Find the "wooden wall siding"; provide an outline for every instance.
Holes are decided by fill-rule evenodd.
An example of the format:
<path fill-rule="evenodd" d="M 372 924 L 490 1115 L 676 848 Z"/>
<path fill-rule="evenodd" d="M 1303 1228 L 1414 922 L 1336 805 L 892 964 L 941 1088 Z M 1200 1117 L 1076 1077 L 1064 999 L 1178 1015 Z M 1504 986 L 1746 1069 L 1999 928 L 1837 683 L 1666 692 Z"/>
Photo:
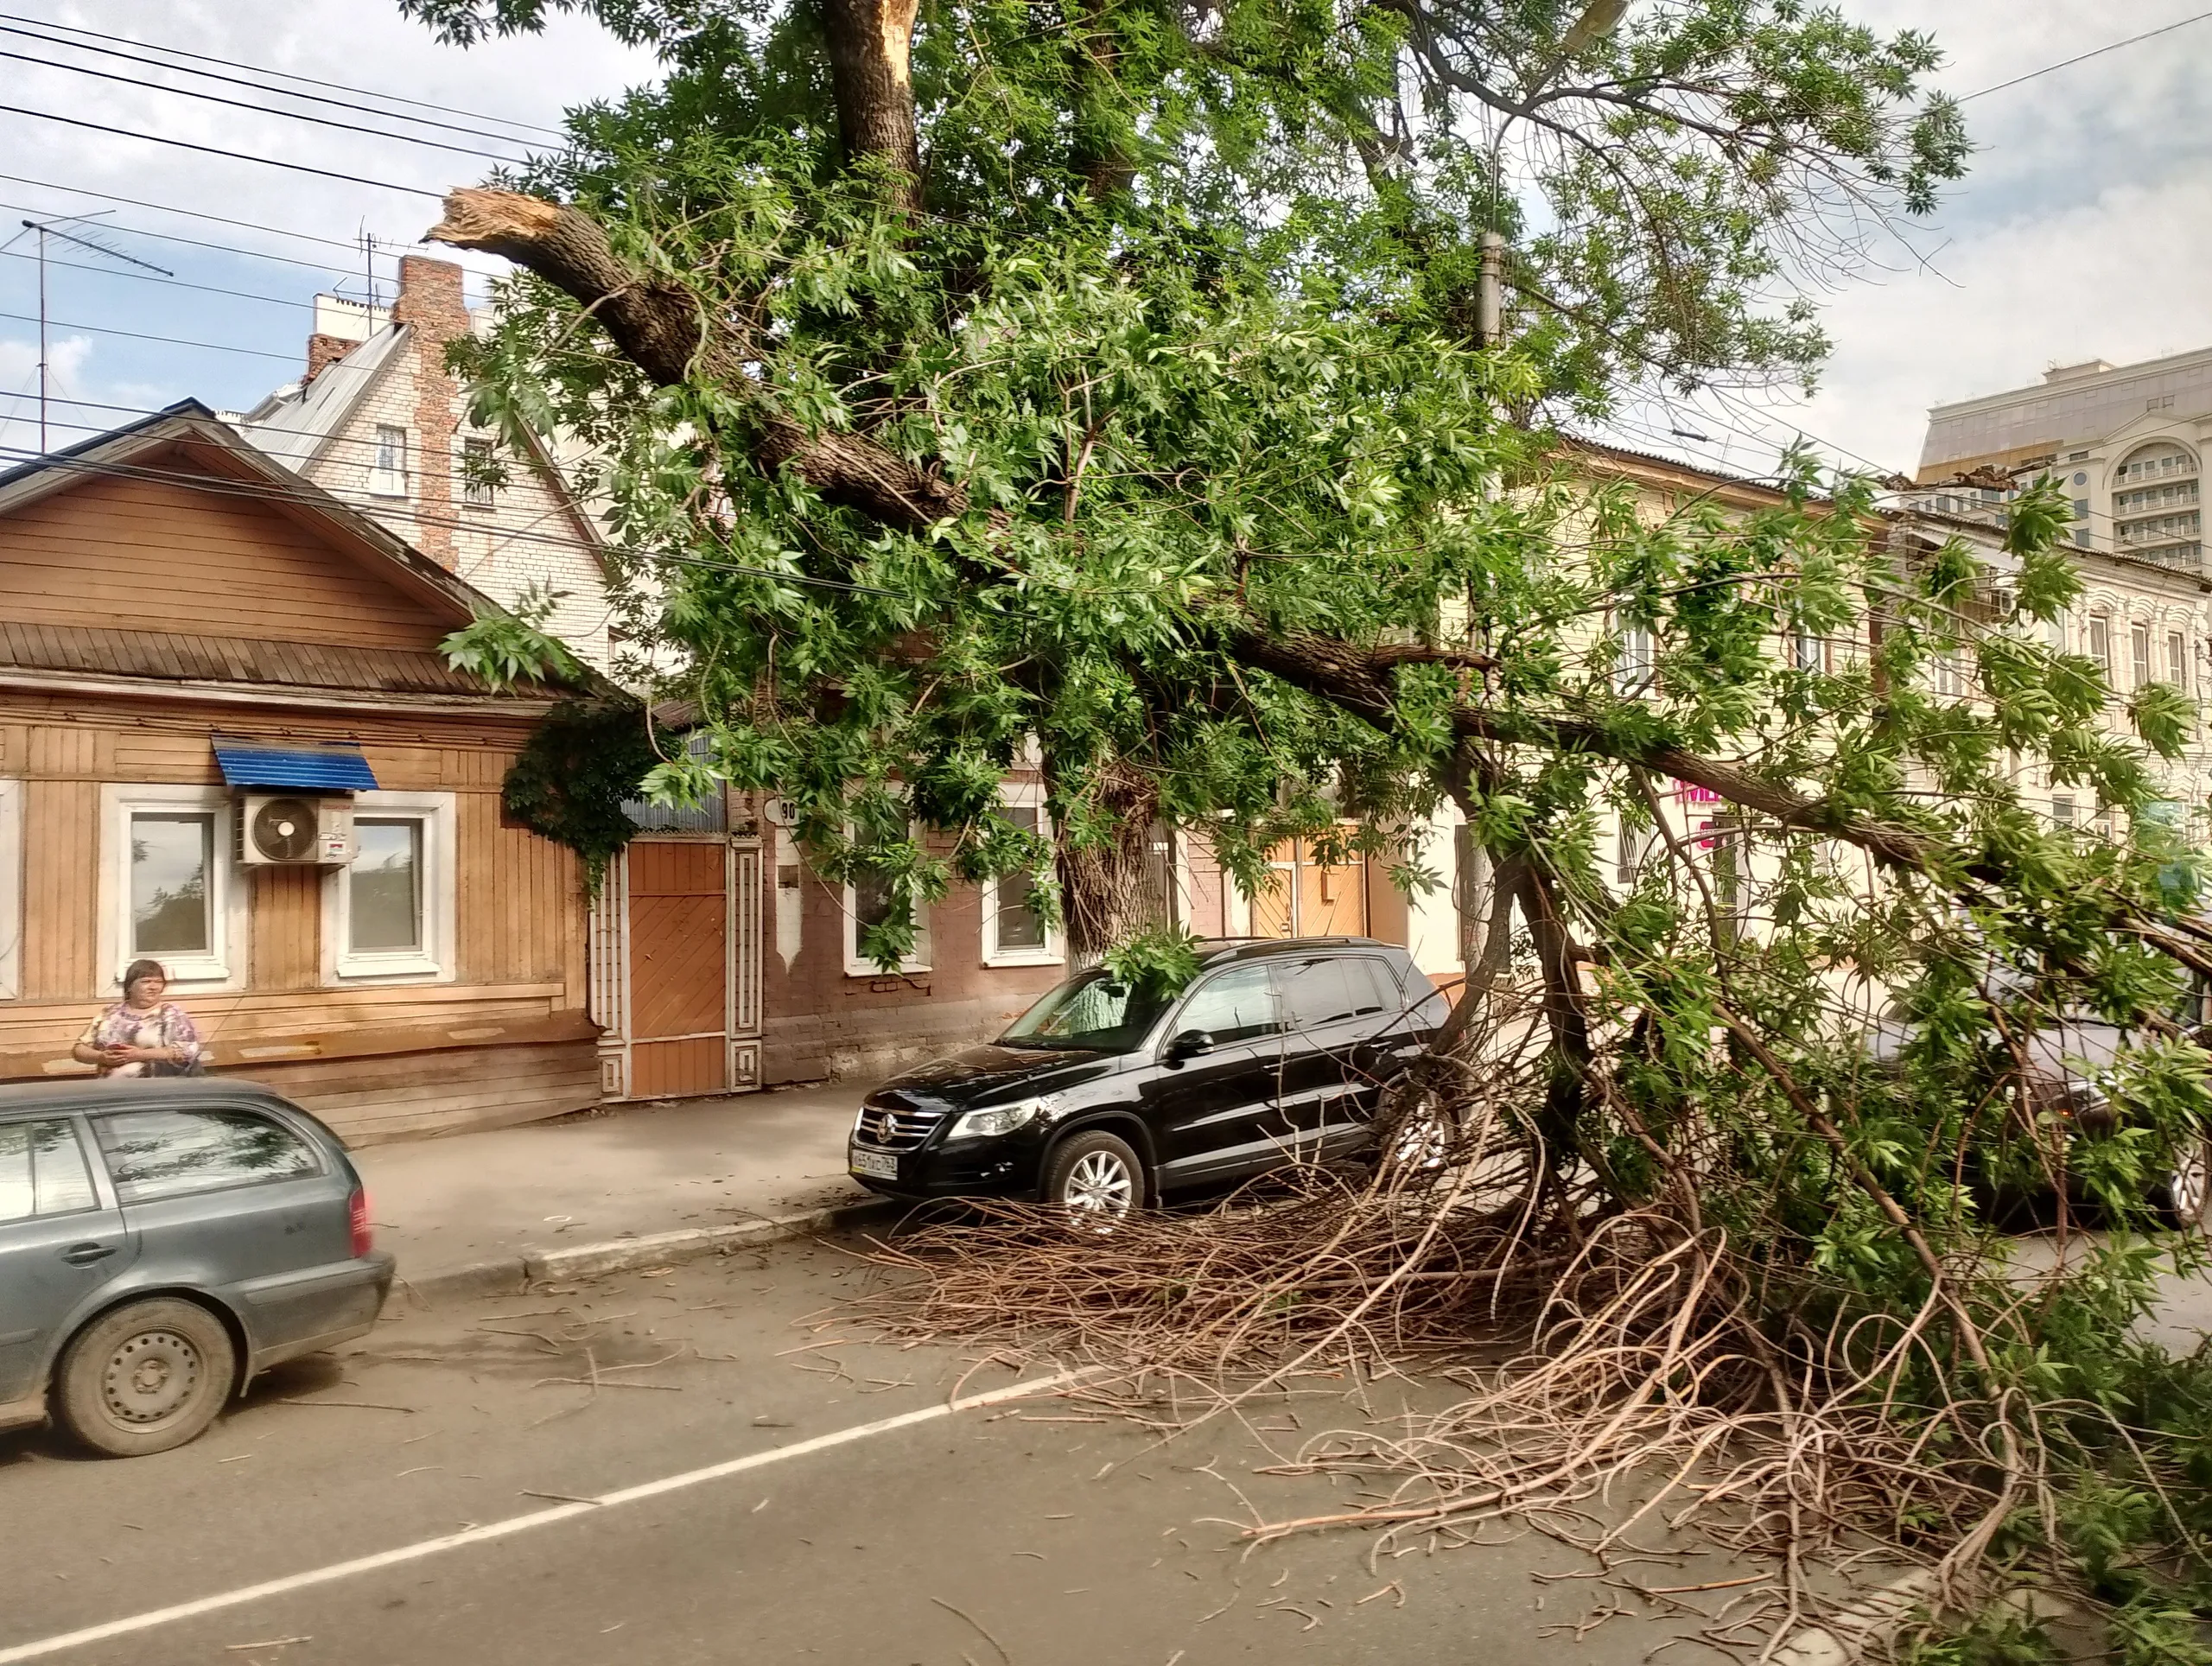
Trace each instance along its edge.
<path fill-rule="evenodd" d="M 456 906 L 460 981 L 465 983 L 537 980 L 562 982 L 572 994 L 572 1004 L 581 1008 L 586 996 L 583 942 L 580 925 L 586 904 L 582 865 L 573 852 L 524 830 L 500 825 L 500 801 L 495 794 L 480 792 L 459 794 L 456 835 L 458 871 Z"/>
<path fill-rule="evenodd" d="M 304 990 L 316 989 L 322 977 L 321 933 L 323 875 L 319 868 L 273 867 L 242 876 L 250 889 L 251 955 L 249 982 L 256 990 Z"/>
<path fill-rule="evenodd" d="M 600 1098 L 595 1043 L 583 1040 L 265 1065 L 229 1072 L 264 1084 L 321 1116 L 351 1148 L 505 1126 L 589 1108 Z"/>
<path fill-rule="evenodd" d="M 358 1058 L 382 1052 L 494 1046 L 590 1037 L 594 1032 L 560 984 L 485 986 L 418 985 L 315 992 L 311 999 L 282 990 L 182 997 L 210 1049 L 213 1068 L 244 1071 L 270 1062 Z M 0 1002 L 0 1079 L 36 1079 L 91 1073 L 69 1059 L 69 1047 L 104 1002 L 99 999 Z"/>
<path fill-rule="evenodd" d="M 0 690 L 0 774 L 102 781 L 220 785 L 208 738 L 211 729 L 278 739 L 359 740 L 380 785 L 397 790 L 497 792 L 531 728 L 527 718 L 425 718 L 373 712 L 321 714 L 210 703 L 186 708 L 159 699 L 52 697 Z"/>
<path fill-rule="evenodd" d="M 22 837 L 24 862 L 23 925 L 21 988 L 23 999 L 92 997 L 108 992 L 97 968 L 99 786 L 91 781 L 33 779 L 26 782 Z"/>
<path fill-rule="evenodd" d="M 130 479 L 90 479 L 0 518 L 0 612 L 21 623 L 72 625 L 428 650 L 453 626 L 451 623 L 264 505 L 160 481 Z"/>
<path fill-rule="evenodd" d="M 211 728 L 285 739 L 358 738 L 381 783 L 393 790 L 452 792 L 455 804 L 457 981 L 443 983 L 322 988 L 323 874 L 305 868 L 267 869 L 243 876 L 251 900 L 247 991 L 185 996 L 220 1071 L 265 1078 L 337 1118 L 351 1137 L 371 1141 L 532 1120 L 597 1103 L 596 1032 L 584 1015 L 587 956 L 582 865 L 569 850 L 500 822 L 499 785 L 531 724 L 515 715 L 354 713 L 13 693 L 0 695 L 0 773 L 24 779 L 26 893 L 22 999 L 0 1003 L 0 1081 L 84 1074 L 67 1052 L 88 1021 L 114 994 L 97 961 L 103 783 L 219 784 L 208 740 Z"/>

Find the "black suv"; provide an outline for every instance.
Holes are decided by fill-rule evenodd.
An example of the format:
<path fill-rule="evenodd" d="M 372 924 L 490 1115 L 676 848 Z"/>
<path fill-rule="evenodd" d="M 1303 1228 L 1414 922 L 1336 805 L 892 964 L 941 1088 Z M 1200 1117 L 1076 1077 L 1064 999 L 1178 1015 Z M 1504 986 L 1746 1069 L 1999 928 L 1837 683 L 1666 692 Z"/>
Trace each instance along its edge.
<path fill-rule="evenodd" d="M 899 1198 L 1007 1197 L 1116 1214 L 1179 1189 L 1230 1180 L 1293 1161 L 1338 1155 L 1366 1144 L 1382 1084 L 1420 1056 L 1446 1016 L 1448 1004 L 1403 949 L 1359 938 L 1202 943 L 1199 971 L 1179 994 L 1155 992 L 1094 969 L 1069 978 L 1042 997 L 993 1044 L 973 1047 L 893 1078 L 867 1096 L 850 1138 L 848 1166 L 861 1185 Z"/>

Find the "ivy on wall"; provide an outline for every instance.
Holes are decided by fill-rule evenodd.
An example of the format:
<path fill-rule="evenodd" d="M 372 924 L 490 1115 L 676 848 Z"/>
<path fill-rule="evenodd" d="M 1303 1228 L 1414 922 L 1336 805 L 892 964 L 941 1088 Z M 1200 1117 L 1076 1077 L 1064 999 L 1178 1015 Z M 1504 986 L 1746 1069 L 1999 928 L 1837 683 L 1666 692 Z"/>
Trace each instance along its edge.
<path fill-rule="evenodd" d="M 624 800 L 641 798 L 643 779 L 664 760 L 655 741 L 668 748 L 671 737 L 663 730 L 656 737 L 639 703 L 620 698 L 563 701 L 543 718 L 505 776 L 502 798 L 508 815 L 540 835 L 573 849 L 584 860 L 592 892 L 596 894 L 608 862 L 638 830 L 623 807 Z"/>

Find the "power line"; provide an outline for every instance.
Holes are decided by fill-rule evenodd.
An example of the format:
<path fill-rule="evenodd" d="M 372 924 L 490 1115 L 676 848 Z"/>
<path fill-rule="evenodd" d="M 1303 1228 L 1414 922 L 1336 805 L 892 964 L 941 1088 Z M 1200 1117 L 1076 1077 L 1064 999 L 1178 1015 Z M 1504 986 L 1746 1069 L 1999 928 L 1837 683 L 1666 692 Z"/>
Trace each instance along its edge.
<path fill-rule="evenodd" d="M 325 276 L 359 277 L 359 269 L 327 263 L 308 261 L 227 244 L 220 244 L 109 222 L 117 232 L 238 257 L 292 266 Z M 26 214 L 52 213 L 52 210 L 23 204 L 0 200 L 0 211 L 18 211 Z M 395 259 L 399 257 L 387 255 L 383 258 Z M 295 237 L 305 234 L 283 233 Z"/>
<path fill-rule="evenodd" d="M 346 250 L 359 258 L 359 245 L 354 242 L 280 228 L 140 199 L 135 199 L 89 188 L 62 184 L 22 176 L 0 174 L 0 181 L 52 190 L 73 193 L 156 212 L 166 213 Z"/>
<path fill-rule="evenodd" d="M 148 480 L 212 493 L 320 508 L 333 500 L 375 519 L 378 509 L 425 525 L 472 531 L 497 539 L 538 543 L 601 552 L 606 547 L 583 539 L 526 532 L 503 532 L 481 523 L 428 515 L 372 500 L 374 508 L 321 487 L 298 492 L 248 482 L 220 483 L 202 476 L 35 453 L 23 448 L 0 445 L 0 453 L 49 467 L 98 476 Z M 905 593 L 852 582 L 766 569 L 659 550 L 621 550 L 616 552 L 683 566 L 758 577 L 778 582 L 905 600 Z"/>
<path fill-rule="evenodd" d="M 2123 39 L 1961 96 L 1956 102 L 1961 104 L 2000 92 L 2077 64 L 2182 29 L 2212 17 L 2212 11 L 2204 11 L 2169 24 Z"/>
<path fill-rule="evenodd" d="M 119 271 L 81 263 L 48 259 L 48 265 L 56 268 L 86 270 L 106 276 L 128 277 L 138 281 L 299 309 L 314 310 L 314 302 L 266 296 L 217 286 L 198 283 L 170 276 L 163 277 L 143 277 L 137 273 Z M 36 259 L 35 256 L 11 250 L 0 250 L 0 254 L 21 259 Z"/>
<path fill-rule="evenodd" d="M 296 360 L 298 354 L 280 353 L 227 344 L 213 343 L 131 331 L 113 327 L 104 327 L 50 319 L 50 328 L 116 336 L 147 342 L 280 359 L 289 362 Z M 35 315 L 0 312 L 0 320 L 34 323 L 40 321 Z"/>
<path fill-rule="evenodd" d="M 162 60 L 11 26 L 7 21 L 0 21 L 0 32 L 68 50 L 89 53 L 294 99 L 327 105 L 505 143 L 524 144 L 533 143 L 516 136 L 455 124 L 395 111 L 272 86 L 268 83 L 175 64 Z M 380 96 L 364 90 L 364 96 Z M 74 67 L 67 65 L 53 65 L 56 67 Z"/>
<path fill-rule="evenodd" d="M 422 136 L 399 133 L 301 111 L 288 111 L 194 89 L 168 86 L 137 77 L 79 65 L 73 65 L 0 48 L 0 59 L 107 80 L 145 91 L 191 99 L 263 115 L 272 116 L 352 133 L 517 165 L 527 163 L 531 159 L 462 146 Z"/>
<path fill-rule="evenodd" d="M 26 107 L 0 104 L 0 113 L 16 114 L 118 137 L 129 137 L 207 155 L 244 161 L 322 178 L 442 200 L 444 192 L 391 182 L 253 154 L 174 138 Z"/>
<path fill-rule="evenodd" d="M 40 28 L 108 41 L 124 41 L 171 56 L 247 70 L 274 78 L 335 91 L 347 92 L 416 107 L 537 131 L 557 138 L 566 137 L 558 130 L 504 117 L 365 89 L 166 46 L 160 46 L 102 31 L 1 12 L 0 18 L 36 25 Z"/>

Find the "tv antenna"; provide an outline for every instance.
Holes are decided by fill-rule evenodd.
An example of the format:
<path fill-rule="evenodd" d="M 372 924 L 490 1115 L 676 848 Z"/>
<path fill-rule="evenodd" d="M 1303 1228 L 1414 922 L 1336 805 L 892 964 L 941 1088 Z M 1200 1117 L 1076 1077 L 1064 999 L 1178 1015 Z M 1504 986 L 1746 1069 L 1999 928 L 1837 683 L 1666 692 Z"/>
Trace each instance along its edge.
<path fill-rule="evenodd" d="M 38 270 L 40 450 L 42 455 L 48 450 L 48 408 L 50 391 L 47 283 L 48 238 L 51 238 L 102 256 L 173 278 L 175 273 L 98 240 L 84 223 L 114 211 L 105 210 L 89 214 L 61 216 L 44 220 L 22 219 L 22 229 L 36 234 Z"/>

